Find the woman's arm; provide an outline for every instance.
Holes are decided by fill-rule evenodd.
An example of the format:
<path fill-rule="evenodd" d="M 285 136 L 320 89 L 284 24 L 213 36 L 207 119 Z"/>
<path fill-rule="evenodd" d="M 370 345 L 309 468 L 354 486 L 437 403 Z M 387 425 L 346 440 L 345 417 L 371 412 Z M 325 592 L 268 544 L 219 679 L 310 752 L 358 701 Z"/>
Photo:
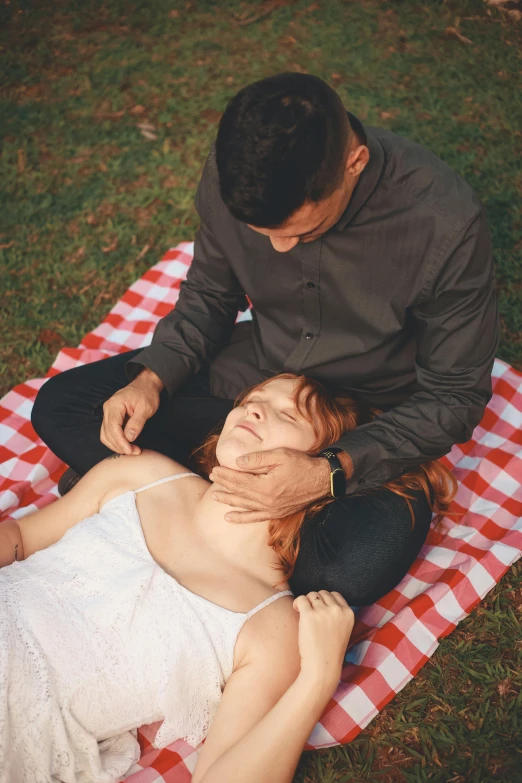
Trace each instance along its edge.
<path fill-rule="evenodd" d="M 247 661 L 236 669 L 228 681 L 216 716 L 202 751 L 192 779 L 193 783 L 290 783 L 305 743 L 338 684 L 345 652 L 353 625 L 353 613 L 340 594 L 323 591 L 295 599 L 294 607 L 299 613 L 298 650 L 302 658 L 299 672 L 295 628 L 292 641 L 288 628 L 278 628 L 269 617 L 273 630 L 267 629 L 268 645 L 257 643 L 258 650 L 247 657 Z"/>
<path fill-rule="evenodd" d="M 7 520 L 0 525 L 0 568 L 4 566 L 24 559 L 24 552 L 20 529 L 16 521 Z"/>
<path fill-rule="evenodd" d="M 98 512 L 102 504 L 121 492 L 136 488 L 156 479 L 181 471 L 183 467 L 169 458 L 151 451 L 145 450 L 138 456 L 126 456 L 116 455 L 117 459 L 109 458 L 97 464 L 64 496 L 42 508 L 13 522 L 9 521 L 0 524 L 0 567 L 28 557 L 35 552 L 48 547 L 62 538 L 66 531 L 80 521 Z"/>

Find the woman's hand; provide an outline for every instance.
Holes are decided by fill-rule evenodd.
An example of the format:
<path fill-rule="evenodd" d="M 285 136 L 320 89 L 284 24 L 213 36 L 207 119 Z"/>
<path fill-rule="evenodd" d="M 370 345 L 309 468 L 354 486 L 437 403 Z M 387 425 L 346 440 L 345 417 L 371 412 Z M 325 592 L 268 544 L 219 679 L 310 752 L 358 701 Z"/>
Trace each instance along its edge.
<path fill-rule="evenodd" d="M 345 654 L 354 623 L 354 613 L 340 593 L 322 590 L 302 595 L 295 599 L 293 606 L 300 614 L 298 639 L 301 658 L 301 675 L 323 689 L 328 698 L 332 695 L 338 684 Z"/>

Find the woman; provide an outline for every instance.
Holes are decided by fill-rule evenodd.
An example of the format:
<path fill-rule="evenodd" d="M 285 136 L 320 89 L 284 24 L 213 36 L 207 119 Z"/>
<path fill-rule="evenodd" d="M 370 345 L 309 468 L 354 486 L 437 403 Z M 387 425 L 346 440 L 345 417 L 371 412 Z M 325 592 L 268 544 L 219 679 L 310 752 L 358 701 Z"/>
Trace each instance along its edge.
<path fill-rule="evenodd" d="M 339 593 L 323 591 L 292 599 L 287 582 L 295 562 L 304 514 L 267 524 L 235 525 L 223 519 L 229 507 L 211 497 L 212 483 L 159 453 L 145 452 L 138 457 L 110 458 L 92 469 L 66 496 L 38 512 L 0 526 L 0 593 L 0 782 L 5 783 L 120 781 L 140 755 L 135 730 L 142 724 L 163 720 L 154 743 L 160 748 L 181 737 L 196 745 L 208 734 L 193 775 L 194 783 L 291 782 L 304 743 L 336 688 L 353 623 L 353 613 Z M 219 435 L 207 439 L 200 461 L 207 474 L 215 464 L 233 467 L 238 456 L 255 448 L 289 447 L 314 454 L 356 423 L 355 406 L 347 397 L 330 398 L 321 384 L 288 373 L 271 379 L 242 394 Z M 437 511 L 448 502 L 449 484 L 445 469 L 432 463 L 396 487 L 403 495 L 407 486 L 433 491 Z"/>

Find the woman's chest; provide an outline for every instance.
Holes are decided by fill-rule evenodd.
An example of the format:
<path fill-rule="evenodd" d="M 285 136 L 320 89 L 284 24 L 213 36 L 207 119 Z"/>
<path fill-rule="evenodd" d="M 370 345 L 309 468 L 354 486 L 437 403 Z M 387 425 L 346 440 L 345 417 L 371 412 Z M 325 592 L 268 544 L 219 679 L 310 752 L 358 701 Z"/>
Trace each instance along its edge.
<path fill-rule="evenodd" d="M 176 512 L 160 503 L 143 504 L 140 509 L 143 531 L 148 550 L 155 561 L 166 573 L 190 591 L 212 602 L 239 612 L 246 611 L 259 600 L 260 590 L 265 598 L 266 588 L 258 574 L 250 571 L 232 547 L 206 527 L 195 525 L 187 506 L 182 503 L 176 504 Z"/>

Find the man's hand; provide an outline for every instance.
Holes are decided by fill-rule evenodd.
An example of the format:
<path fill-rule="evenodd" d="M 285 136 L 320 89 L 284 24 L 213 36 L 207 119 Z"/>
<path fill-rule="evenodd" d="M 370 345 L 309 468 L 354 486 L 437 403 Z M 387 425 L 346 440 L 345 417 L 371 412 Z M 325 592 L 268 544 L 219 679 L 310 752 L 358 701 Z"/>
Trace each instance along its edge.
<path fill-rule="evenodd" d="M 141 449 L 133 442 L 143 429 L 145 422 L 155 414 L 159 406 L 160 394 L 164 384 L 155 373 L 146 367 L 131 383 L 117 392 L 103 404 L 104 416 L 100 436 L 101 442 L 113 451 L 117 453 L 129 455 L 140 455 Z M 128 421 L 123 425 L 128 416 Z"/>
<path fill-rule="evenodd" d="M 287 448 L 280 448 L 269 451 L 251 453 L 237 459 L 238 470 L 217 466 L 211 472 L 210 479 L 219 485 L 219 489 L 212 490 L 212 497 L 225 504 L 242 508 L 241 512 L 229 512 L 224 516 L 228 521 L 241 523 L 260 522 L 283 517 L 304 509 L 314 501 L 330 494 L 330 468 L 326 459 L 313 457 L 299 451 Z"/>

